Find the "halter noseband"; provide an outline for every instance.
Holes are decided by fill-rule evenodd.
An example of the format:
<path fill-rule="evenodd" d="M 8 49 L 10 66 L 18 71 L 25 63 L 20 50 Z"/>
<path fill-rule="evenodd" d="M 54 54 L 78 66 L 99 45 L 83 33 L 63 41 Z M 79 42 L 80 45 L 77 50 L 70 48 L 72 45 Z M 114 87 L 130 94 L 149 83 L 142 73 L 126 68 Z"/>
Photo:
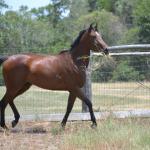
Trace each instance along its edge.
<path fill-rule="evenodd" d="M 104 49 L 103 53 L 106 55 L 110 54 L 109 53 L 109 51 L 107 47 L 106 49 Z"/>

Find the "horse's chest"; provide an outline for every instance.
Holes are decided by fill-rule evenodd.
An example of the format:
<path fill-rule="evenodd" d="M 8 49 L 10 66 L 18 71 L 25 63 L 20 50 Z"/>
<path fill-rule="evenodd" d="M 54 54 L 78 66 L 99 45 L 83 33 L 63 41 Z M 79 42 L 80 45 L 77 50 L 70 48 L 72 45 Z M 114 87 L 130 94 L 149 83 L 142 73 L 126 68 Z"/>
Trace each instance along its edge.
<path fill-rule="evenodd" d="M 71 86 L 76 87 L 74 86 L 82 87 L 84 85 L 86 77 L 85 69 L 81 68 L 83 69 L 76 68 L 72 68 L 72 70 L 68 71 L 68 73 L 65 78 L 66 83 Z"/>

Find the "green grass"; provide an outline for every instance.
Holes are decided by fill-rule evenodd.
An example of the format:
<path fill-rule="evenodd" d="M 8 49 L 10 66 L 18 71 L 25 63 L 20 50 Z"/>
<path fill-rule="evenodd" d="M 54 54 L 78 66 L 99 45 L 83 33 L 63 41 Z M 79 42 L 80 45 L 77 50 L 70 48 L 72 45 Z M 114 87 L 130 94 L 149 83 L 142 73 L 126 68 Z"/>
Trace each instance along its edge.
<path fill-rule="evenodd" d="M 150 92 L 148 88 L 144 88 L 140 86 L 136 83 L 130 82 L 126 82 L 128 83 L 93 83 L 92 86 L 93 100 L 92 98 L 93 104 L 93 106 L 95 111 L 111 110 L 129 110 L 137 108 L 142 109 L 150 109 Z M 18 97 L 15 99 L 15 103 L 18 109 L 21 114 L 38 114 L 57 113 L 64 113 L 66 109 L 68 96 L 68 92 L 53 91 L 45 90 L 36 87 L 32 87 L 32 88 L 22 95 Z M 77 99 L 73 108 L 73 112 L 81 112 L 81 101 Z M 0 97 L 4 96 L 5 89 L 4 87 L 0 87 Z M 12 113 L 11 109 L 7 106 L 6 115 L 12 115 Z M 148 82 L 143 82 L 146 86 L 150 87 L 150 83 Z"/>

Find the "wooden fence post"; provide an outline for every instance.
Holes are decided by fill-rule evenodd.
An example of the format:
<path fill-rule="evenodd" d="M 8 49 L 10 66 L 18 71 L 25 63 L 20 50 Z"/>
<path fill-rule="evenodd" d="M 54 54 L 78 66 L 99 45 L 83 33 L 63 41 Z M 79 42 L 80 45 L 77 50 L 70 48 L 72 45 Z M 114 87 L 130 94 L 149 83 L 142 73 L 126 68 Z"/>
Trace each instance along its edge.
<path fill-rule="evenodd" d="M 89 62 L 88 68 L 86 70 L 86 80 L 85 84 L 82 89 L 84 93 L 91 102 L 92 100 L 92 94 L 91 79 L 91 62 Z M 89 112 L 89 110 L 87 106 L 83 101 L 82 103 L 82 112 Z"/>

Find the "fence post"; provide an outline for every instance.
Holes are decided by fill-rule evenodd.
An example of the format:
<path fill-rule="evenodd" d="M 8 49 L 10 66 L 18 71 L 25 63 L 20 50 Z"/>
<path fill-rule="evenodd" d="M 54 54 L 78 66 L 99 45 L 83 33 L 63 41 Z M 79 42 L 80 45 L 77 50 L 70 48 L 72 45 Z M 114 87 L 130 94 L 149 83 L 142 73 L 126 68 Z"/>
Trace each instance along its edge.
<path fill-rule="evenodd" d="M 86 70 L 86 81 L 82 89 L 84 93 L 91 102 L 92 100 L 92 94 L 91 79 L 91 62 L 89 62 L 88 68 Z M 87 106 L 83 101 L 82 103 L 82 112 L 89 112 L 89 110 Z"/>

